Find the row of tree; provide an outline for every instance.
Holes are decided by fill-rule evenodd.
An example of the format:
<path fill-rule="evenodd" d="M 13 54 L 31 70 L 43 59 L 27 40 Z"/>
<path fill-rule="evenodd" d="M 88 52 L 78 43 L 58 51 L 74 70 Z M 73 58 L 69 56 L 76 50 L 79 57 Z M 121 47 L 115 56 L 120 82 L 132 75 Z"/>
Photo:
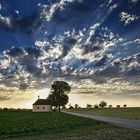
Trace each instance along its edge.
<path fill-rule="evenodd" d="M 107 102 L 103 101 L 102 100 L 99 104 L 91 105 L 92 104 L 88 104 L 87 103 L 86 108 L 103 108 L 107 107 Z M 73 107 L 70 103 L 69 108 L 69 109 L 73 109 L 76 108 L 74 109 L 81 108 L 78 104 L 75 104 Z M 108 108 L 113 108 L 113 106 L 112 105 L 108 105 Z M 125 103 L 122 107 L 124 107 L 124 108 L 128 106 L 126 105 Z M 117 108 L 120 108 L 121 106 L 120 105 L 116 105 Z"/>
<path fill-rule="evenodd" d="M 98 104 L 93 105 L 89 104 L 86 105 L 87 108 L 103 108 L 108 107 L 109 108 L 113 108 L 113 105 L 108 105 L 107 107 L 107 103 L 105 101 L 101 101 L 98 106 Z M 120 105 L 116 105 L 116 108 L 120 108 L 121 106 Z M 128 106 L 125 104 L 121 107 L 125 107 L 124 108 Z"/>

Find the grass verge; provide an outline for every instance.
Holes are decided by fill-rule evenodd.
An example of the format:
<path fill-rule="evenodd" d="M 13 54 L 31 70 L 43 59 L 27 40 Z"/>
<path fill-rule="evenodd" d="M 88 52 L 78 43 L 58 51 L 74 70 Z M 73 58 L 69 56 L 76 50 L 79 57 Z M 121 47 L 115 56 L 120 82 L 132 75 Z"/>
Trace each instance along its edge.
<path fill-rule="evenodd" d="M 86 108 L 74 109 L 70 109 L 66 111 L 81 113 L 84 114 L 88 114 L 101 115 L 114 117 L 125 118 L 131 119 L 140 120 L 140 108 L 138 107 L 134 107 L 136 108 L 102 108 L 90 109 Z"/>

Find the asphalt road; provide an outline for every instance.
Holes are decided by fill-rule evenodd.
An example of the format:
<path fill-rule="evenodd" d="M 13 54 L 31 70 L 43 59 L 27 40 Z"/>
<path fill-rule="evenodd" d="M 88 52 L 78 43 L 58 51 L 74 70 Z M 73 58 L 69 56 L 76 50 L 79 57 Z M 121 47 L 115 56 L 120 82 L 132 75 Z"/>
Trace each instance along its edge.
<path fill-rule="evenodd" d="M 106 122 L 120 126 L 132 128 L 140 129 L 140 120 L 125 119 L 123 118 L 117 118 L 105 116 L 95 115 L 91 115 L 78 113 L 70 112 L 62 111 L 65 113 L 74 115 L 82 117 L 94 119 L 100 121 Z"/>

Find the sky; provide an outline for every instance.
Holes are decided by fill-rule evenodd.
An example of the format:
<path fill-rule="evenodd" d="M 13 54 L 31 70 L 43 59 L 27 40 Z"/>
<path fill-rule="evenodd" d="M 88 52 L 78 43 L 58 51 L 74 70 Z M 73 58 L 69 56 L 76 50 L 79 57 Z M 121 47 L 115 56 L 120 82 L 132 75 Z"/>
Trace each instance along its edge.
<path fill-rule="evenodd" d="M 62 80 L 67 81 L 73 89 L 69 95 L 69 103 L 73 104 L 77 103 L 81 106 L 86 106 L 87 103 L 94 104 L 98 104 L 101 100 L 105 100 L 108 104 L 112 104 L 113 106 L 126 104 L 129 106 L 140 106 L 140 27 L 140 0 L 122 0 L 118 1 L 114 0 L 41 0 L 0 0 L 0 107 L 28 108 L 32 108 L 32 103 L 36 100 L 38 95 L 42 98 L 47 98 L 52 83 L 57 80 Z"/>

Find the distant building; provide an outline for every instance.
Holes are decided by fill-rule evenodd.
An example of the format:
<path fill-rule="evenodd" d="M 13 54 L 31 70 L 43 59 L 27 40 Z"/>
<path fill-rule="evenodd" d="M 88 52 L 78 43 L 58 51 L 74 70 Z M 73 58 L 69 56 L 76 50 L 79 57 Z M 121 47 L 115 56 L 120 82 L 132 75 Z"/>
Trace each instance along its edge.
<path fill-rule="evenodd" d="M 33 112 L 51 112 L 52 111 L 52 107 L 51 102 L 49 99 L 41 99 L 37 98 L 39 99 L 33 104 Z"/>

